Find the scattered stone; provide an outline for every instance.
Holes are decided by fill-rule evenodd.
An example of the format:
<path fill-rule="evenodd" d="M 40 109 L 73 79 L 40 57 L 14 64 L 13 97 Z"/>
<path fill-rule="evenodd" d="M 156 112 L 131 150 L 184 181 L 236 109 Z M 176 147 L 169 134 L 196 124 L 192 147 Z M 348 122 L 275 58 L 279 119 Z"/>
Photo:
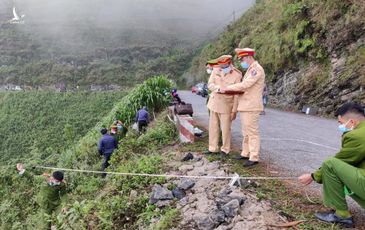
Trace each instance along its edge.
<path fill-rule="evenodd" d="M 220 224 L 225 222 L 225 214 L 223 211 L 216 209 L 215 209 L 207 215 L 202 215 L 197 218 L 196 221 L 198 228 L 203 230 L 208 229 L 206 230 L 214 229 L 220 225 Z"/>
<path fill-rule="evenodd" d="M 180 181 L 179 185 L 178 183 L 178 188 L 182 189 L 183 190 L 187 190 L 191 188 L 195 185 L 195 181 L 192 180 L 187 178 L 182 178 Z"/>
<path fill-rule="evenodd" d="M 214 171 L 212 170 L 217 170 L 219 167 L 219 163 L 217 162 L 212 162 L 211 164 L 210 162 L 207 166 L 207 170 Z"/>
<path fill-rule="evenodd" d="M 180 171 L 184 174 L 188 171 L 190 171 L 194 169 L 194 166 L 192 165 L 183 165 L 179 167 L 179 171 Z"/>
<path fill-rule="evenodd" d="M 205 230 L 210 230 L 216 228 L 219 223 L 217 222 L 213 222 L 210 217 L 209 215 L 200 215 L 202 216 L 195 217 L 195 222 L 197 223 L 198 229 Z"/>
<path fill-rule="evenodd" d="M 194 167 L 200 167 L 204 165 L 204 161 L 200 160 L 201 161 L 196 161 L 198 162 L 194 163 Z"/>
<path fill-rule="evenodd" d="M 219 171 L 214 171 L 214 172 L 209 174 L 209 176 L 227 176 L 226 172 L 223 170 L 217 170 Z"/>
<path fill-rule="evenodd" d="M 194 155 L 193 154 L 189 152 L 189 153 L 186 154 L 182 159 L 182 161 L 188 161 L 194 159 Z"/>
<path fill-rule="evenodd" d="M 233 228 L 231 226 L 227 225 L 220 225 L 214 230 L 230 230 Z"/>
<path fill-rule="evenodd" d="M 189 202 L 189 198 L 187 197 L 182 198 L 179 202 L 179 203 L 182 207 L 186 206 Z"/>
<path fill-rule="evenodd" d="M 219 223 L 223 223 L 225 220 L 225 215 L 224 211 L 218 210 L 219 209 L 212 211 L 209 215 L 210 219 L 214 222 Z"/>
<path fill-rule="evenodd" d="M 185 197 L 186 195 L 184 191 L 185 190 L 183 190 L 179 188 L 174 188 L 172 191 L 173 196 L 179 200 Z"/>
<path fill-rule="evenodd" d="M 171 204 L 172 200 L 160 200 L 155 203 L 156 207 L 161 208 L 168 206 Z"/>
<path fill-rule="evenodd" d="M 149 200 L 149 204 L 154 204 L 158 202 L 158 200 L 154 198 L 153 194 L 152 193 Z"/>
<path fill-rule="evenodd" d="M 258 182 L 250 180 L 241 179 L 240 181 L 241 183 L 241 187 L 245 189 L 250 188 L 256 188 L 260 186 Z"/>
<path fill-rule="evenodd" d="M 160 200 L 172 200 L 174 197 L 172 193 L 172 192 L 165 188 L 159 185 L 154 185 L 151 197 L 150 198 L 149 203 L 154 204 L 158 202 Z"/>
<path fill-rule="evenodd" d="M 245 198 L 241 196 L 227 196 L 225 197 L 218 197 L 214 200 L 216 201 L 218 207 L 221 207 L 225 205 L 233 200 L 237 200 L 239 204 L 239 205 L 243 205 L 245 201 Z"/>
<path fill-rule="evenodd" d="M 195 160 L 197 161 L 201 161 L 202 160 L 202 156 L 195 156 Z"/>
<path fill-rule="evenodd" d="M 201 194 L 197 201 L 193 204 L 196 206 L 196 210 L 202 213 L 206 213 L 206 214 L 210 213 L 218 208 L 216 206 L 214 201 L 209 199 Z"/>
<path fill-rule="evenodd" d="M 235 217 L 237 215 L 239 207 L 240 207 L 239 201 L 235 199 L 233 200 L 232 200 L 228 203 L 223 206 L 222 205 L 222 209 L 227 217 Z"/>
<path fill-rule="evenodd" d="M 133 200 L 137 198 L 138 194 L 139 193 L 135 190 L 131 190 L 129 197 L 130 200 Z"/>

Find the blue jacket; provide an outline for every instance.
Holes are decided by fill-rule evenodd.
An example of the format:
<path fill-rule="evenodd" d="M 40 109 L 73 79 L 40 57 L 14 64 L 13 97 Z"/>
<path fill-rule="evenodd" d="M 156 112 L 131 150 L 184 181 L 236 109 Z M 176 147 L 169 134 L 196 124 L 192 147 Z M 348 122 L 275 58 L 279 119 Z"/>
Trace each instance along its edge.
<path fill-rule="evenodd" d="M 145 110 L 145 109 L 141 109 L 137 112 L 135 121 L 137 122 L 140 121 L 144 121 L 149 122 L 149 116 L 148 111 Z"/>
<path fill-rule="evenodd" d="M 112 154 L 113 151 L 118 148 L 118 143 L 116 139 L 112 136 L 108 135 L 110 134 L 106 134 L 99 140 L 98 149 L 99 154 L 105 155 Z"/>

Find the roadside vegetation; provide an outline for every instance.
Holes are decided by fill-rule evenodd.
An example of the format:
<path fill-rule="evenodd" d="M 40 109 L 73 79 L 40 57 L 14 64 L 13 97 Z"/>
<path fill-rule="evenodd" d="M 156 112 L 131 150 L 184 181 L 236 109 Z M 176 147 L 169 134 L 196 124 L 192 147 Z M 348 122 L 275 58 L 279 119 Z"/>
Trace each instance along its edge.
<path fill-rule="evenodd" d="M 0 93 L 0 155 L 0 159 L 9 163 L 13 163 L 21 159 L 35 158 L 44 159 L 51 156 L 58 156 L 70 146 L 74 145 L 82 137 L 104 116 L 127 94 L 124 92 L 102 93 L 81 92 L 73 93 L 58 93 L 47 91 L 34 91 L 32 92 L 18 92 Z"/>
<path fill-rule="evenodd" d="M 321 114 L 332 114 L 336 106 L 348 100 L 365 102 L 365 95 L 363 91 L 365 84 L 365 45 L 363 40 L 365 19 L 365 1 L 343 1 L 339 0 L 329 1 L 301 0 L 260 0 L 239 19 L 235 22 L 227 26 L 225 30 L 213 41 L 206 44 L 198 55 L 193 59 L 190 71 L 183 74 L 189 86 L 201 81 L 207 81 L 208 76 L 205 71 L 205 64 L 207 60 L 219 57 L 220 55 L 227 54 L 235 55 L 234 49 L 238 47 L 250 47 L 256 49 L 256 57 L 260 64 L 264 67 L 270 90 L 272 105 L 286 108 L 301 109 L 303 105 L 309 104 L 321 108 Z M 239 63 L 235 64 L 239 68 Z"/>
<path fill-rule="evenodd" d="M 114 105 L 110 112 L 99 119 L 80 140 L 68 145 L 67 149 L 58 154 L 54 154 L 46 159 L 41 158 L 33 152 L 24 155 L 23 159 L 28 169 L 34 171 L 40 171 L 31 167 L 38 165 L 48 165 L 69 168 L 100 170 L 101 159 L 97 151 L 97 142 L 100 137 L 99 131 L 101 127 L 108 127 L 116 116 L 125 119 L 127 124 L 131 122 L 136 113 L 124 114 L 121 110 L 133 105 L 137 108 L 146 96 L 153 89 L 155 97 L 145 102 L 149 108 L 154 108 L 157 115 L 147 132 L 141 136 L 137 136 L 131 130 L 121 142 L 118 150 L 113 154 L 112 163 L 108 170 L 122 172 L 163 173 L 164 161 L 160 150 L 168 144 L 174 143 L 177 137 L 175 125 L 168 119 L 164 111 L 169 101 L 169 92 L 172 86 L 171 81 L 162 76 L 152 78 L 137 87 L 127 96 Z M 160 210 L 153 206 L 148 204 L 149 188 L 155 183 L 164 182 L 164 178 L 126 177 L 109 175 L 105 180 L 101 179 L 100 175 L 66 172 L 66 179 L 68 190 L 67 212 L 51 217 L 60 229 L 108 229 L 123 228 L 132 229 L 142 225 L 148 225 L 152 218 L 164 216 L 159 229 L 166 229 L 171 223 L 172 215 L 178 211 L 172 209 Z M 7 165 L 2 165 L 0 169 L 0 197 L 2 201 L 0 205 L 0 229 L 37 229 L 40 213 L 39 206 L 35 201 L 35 197 L 41 185 L 45 183 L 43 178 L 38 177 L 33 181 L 22 180 L 17 174 L 13 163 Z M 48 126 L 52 127 L 53 123 L 49 121 Z M 79 114 L 84 113 L 79 107 Z M 9 161 L 12 156 L 8 156 Z"/>

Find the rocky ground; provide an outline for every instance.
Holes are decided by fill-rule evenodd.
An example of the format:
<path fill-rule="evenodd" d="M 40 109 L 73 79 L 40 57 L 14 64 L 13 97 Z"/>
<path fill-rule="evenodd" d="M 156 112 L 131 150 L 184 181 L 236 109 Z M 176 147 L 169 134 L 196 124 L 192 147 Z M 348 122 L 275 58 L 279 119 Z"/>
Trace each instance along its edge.
<path fill-rule="evenodd" d="M 183 178 L 179 179 L 175 179 L 164 185 L 155 185 L 149 201 L 160 208 L 170 205 L 180 210 L 181 215 L 181 219 L 174 229 L 200 229 L 204 230 L 213 229 L 225 230 L 232 229 L 280 229 L 280 225 L 287 222 L 286 218 L 279 215 L 272 207 L 268 201 L 259 200 L 255 193 L 249 190 L 257 184 L 251 181 L 241 181 L 241 185 L 229 186 L 229 180 L 198 179 Z M 232 174 L 218 161 L 210 162 L 206 157 L 196 153 L 190 155 L 191 160 L 181 161 L 187 153 L 176 154 L 174 161 L 169 162 L 173 169 L 167 174 L 199 176 L 231 176 Z"/>

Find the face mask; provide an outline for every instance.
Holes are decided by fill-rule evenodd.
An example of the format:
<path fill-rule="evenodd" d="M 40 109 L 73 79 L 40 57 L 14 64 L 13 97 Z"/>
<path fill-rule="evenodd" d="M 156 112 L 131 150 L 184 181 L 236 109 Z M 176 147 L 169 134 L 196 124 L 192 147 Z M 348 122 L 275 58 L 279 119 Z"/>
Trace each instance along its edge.
<path fill-rule="evenodd" d="M 60 185 L 61 183 L 61 182 L 54 179 L 50 179 L 48 182 L 49 185 L 52 186 Z"/>
<path fill-rule="evenodd" d="M 222 69 L 224 74 L 226 74 L 230 73 L 231 69 L 231 67 L 229 66 L 227 67 L 223 69 Z"/>
<path fill-rule="evenodd" d="M 338 128 L 341 133 L 344 133 L 352 131 L 352 128 L 350 129 L 346 127 L 346 126 L 350 120 L 348 121 L 344 124 L 339 125 Z"/>
<path fill-rule="evenodd" d="M 244 69 L 248 69 L 249 68 L 249 64 L 246 62 L 242 62 L 240 63 L 242 68 Z"/>
<path fill-rule="evenodd" d="M 207 74 L 211 74 L 213 70 L 211 69 L 206 69 Z"/>

